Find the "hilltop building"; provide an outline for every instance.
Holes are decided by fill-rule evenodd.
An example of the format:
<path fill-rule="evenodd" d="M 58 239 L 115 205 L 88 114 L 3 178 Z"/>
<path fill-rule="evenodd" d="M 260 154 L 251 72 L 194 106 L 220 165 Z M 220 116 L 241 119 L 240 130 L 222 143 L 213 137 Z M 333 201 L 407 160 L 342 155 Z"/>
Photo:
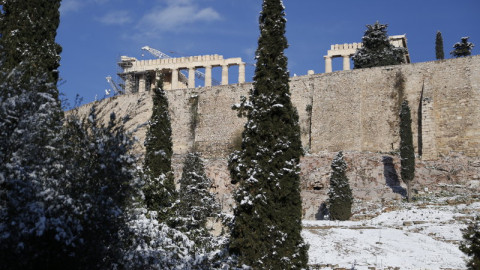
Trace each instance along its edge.
<path fill-rule="evenodd" d="M 164 77 L 164 89 L 169 90 L 195 88 L 195 77 L 205 80 L 203 86 L 208 87 L 215 85 L 229 85 L 229 66 L 238 66 L 238 83 L 245 83 L 245 64 L 241 58 L 230 58 L 226 59 L 221 55 L 215 54 L 213 55 L 207 55 L 173 58 L 172 57 L 147 60 L 139 60 L 133 57 L 121 56 L 118 66 L 123 70 L 117 75 L 124 81 L 122 87 L 125 93 L 132 93 L 149 91 L 156 83 L 158 76 L 162 73 Z M 362 47 L 362 43 L 347 43 L 343 44 L 334 44 L 324 57 L 325 59 L 325 73 L 332 72 L 332 58 L 343 57 L 343 70 L 350 70 L 350 59 L 355 54 L 356 50 Z M 396 35 L 389 37 L 391 44 L 397 47 L 402 47 L 407 49 L 405 56 L 405 63 L 410 63 L 410 57 L 408 52 L 406 35 Z M 221 82 L 216 82 L 212 77 L 212 69 L 217 67 L 222 67 Z M 205 74 L 199 71 L 200 68 L 205 69 Z M 311 76 L 313 71 L 308 71 Z M 163 55 L 163 52 L 155 51 Z M 143 47 L 149 49 L 149 47 Z"/>
<path fill-rule="evenodd" d="M 229 76 L 229 67 L 236 64 L 239 68 L 238 83 L 245 83 L 245 64 L 241 58 L 232 58 L 224 59 L 222 55 L 214 55 L 208 55 L 184 57 L 146 60 L 138 60 L 134 57 L 122 56 L 118 64 L 122 71 L 119 75 L 124 82 L 123 87 L 126 93 L 132 93 L 149 91 L 155 85 L 160 72 L 164 74 L 164 90 L 170 90 L 190 88 L 195 88 L 195 77 L 200 77 L 205 80 L 204 87 L 212 86 L 212 68 L 218 67 L 222 67 L 222 74 L 221 85 L 227 85 Z M 199 68 L 205 68 L 205 74 L 198 72 Z M 188 70 L 188 76 L 182 73 L 183 70 Z"/>

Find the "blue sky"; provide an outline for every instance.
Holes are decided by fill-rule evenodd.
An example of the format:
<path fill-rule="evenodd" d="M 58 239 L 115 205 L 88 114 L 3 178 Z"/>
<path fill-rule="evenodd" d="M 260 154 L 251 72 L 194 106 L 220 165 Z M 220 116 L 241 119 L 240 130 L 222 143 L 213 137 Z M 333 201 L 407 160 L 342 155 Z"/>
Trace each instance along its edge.
<path fill-rule="evenodd" d="M 72 103 L 78 93 L 83 99 L 84 103 L 103 98 L 109 86 L 104 77 L 110 75 L 115 78 L 118 71 L 117 62 L 122 54 L 140 59 L 154 59 L 152 55 L 141 51 L 141 47 L 147 45 L 175 57 L 210 54 L 220 54 L 226 58 L 241 57 L 244 62 L 251 64 L 247 66 L 246 80 L 251 82 L 254 70 L 254 55 L 259 34 L 258 25 L 258 16 L 261 9 L 262 0 L 62 0 L 61 21 L 56 41 L 63 47 L 60 71 L 62 80 L 60 90 Z M 412 63 L 435 60 L 434 46 L 436 30 L 442 31 L 446 58 L 450 57 L 451 47 L 464 36 L 470 36 L 470 41 L 477 45 L 473 50 L 473 54 L 480 54 L 480 0 L 453 1 L 449 0 L 406 0 L 400 1 L 378 0 L 328 0 L 284 0 L 287 20 L 287 38 L 290 46 L 286 53 L 289 59 L 290 74 L 305 75 L 311 68 L 317 73 L 324 72 L 324 57 L 331 44 L 360 42 L 367 25 L 377 21 L 388 24 L 389 35 L 406 34 Z M 342 59 L 334 59 L 334 70 L 340 70 Z M 214 70 L 214 76 L 218 76 L 220 71 Z M 235 78 L 235 69 L 229 73 Z"/>

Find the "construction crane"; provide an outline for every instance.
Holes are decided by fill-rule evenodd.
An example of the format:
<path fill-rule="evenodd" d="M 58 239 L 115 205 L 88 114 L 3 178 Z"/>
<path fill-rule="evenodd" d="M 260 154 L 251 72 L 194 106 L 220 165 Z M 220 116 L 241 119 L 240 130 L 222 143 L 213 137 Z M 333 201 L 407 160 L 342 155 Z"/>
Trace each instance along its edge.
<path fill-rule="evenodd" d="M 147 51 L 153 55 L 159 58 L 160 59 L 173 58 L 168 55 L 156 49 L 152 48 L 148 46 L 145 46 L 140 49 Z"/>
<path fill-rule="evenodd" d="M 111 76 L 107 76 L 106 79 L 108 83 L 109 83 L 113 90 L 114 90 L 115 94 L 119 94 L 123 93 L 123 90 L 113 81 Z M 106 92 L 108 96 L 109 92 L 108 93 Z"/>
<path fill-rule="evenodd" d="M 163 59 L 172 58 L 172 57 L 156 49 L 152 48 L 148 46 L 145 46 L 140 49 L 147 51 L 151 54 L 159 58 L 159 59 Z M 195 70 L 195 76 L 200 79 L 205 80 L 205 74 L 197 70 Z M 212 84 L 215 85 L 220 85 L 220 82 L 212 78 Z M 182 73 L 182 75 L 186 78 L 187 75 Z"/>
<path fill-rule="evenodd" d="M 168 55 L 156 49 L 152 48 L 148 46 L 144 46 L 143 48 L 142 46 L 142 50 L 148 51 L 151 54 L 159 58 L 160 59 L 162 59 L 173 58 Z M 187 82 L 185 81 L 189 80 L 187 78 L 187 76 L 182 70 L 180 73 L 181 81 Z"/>

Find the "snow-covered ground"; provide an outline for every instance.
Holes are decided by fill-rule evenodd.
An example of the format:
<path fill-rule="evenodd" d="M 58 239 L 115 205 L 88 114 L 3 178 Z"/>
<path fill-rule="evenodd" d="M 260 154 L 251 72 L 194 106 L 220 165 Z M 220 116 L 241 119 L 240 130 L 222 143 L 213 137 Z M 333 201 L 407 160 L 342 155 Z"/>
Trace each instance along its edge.
<path fill-rule="evenodd" d="M 309 254 L 309 265 L 318 265 L 326 269 L 340 267 L 350 269 L 354 264 L 356 269 L 367 269 L 372 266 L 378 269 L 393 269 L 397 266 L 401 269 L 466 269 L 465 261 L 466 257 L 458 248 L 458 244 L 462 239 L 461 229 L 466 228 L 466 223 L 480 210 L 480 203 L 452 205 L 413 205 L 405 204 L 402 210 L 386 212 L 372 219 L 360 221 L 303 221 L 304 228 L 302 234 L 306 242 L 310 245 Z"/>

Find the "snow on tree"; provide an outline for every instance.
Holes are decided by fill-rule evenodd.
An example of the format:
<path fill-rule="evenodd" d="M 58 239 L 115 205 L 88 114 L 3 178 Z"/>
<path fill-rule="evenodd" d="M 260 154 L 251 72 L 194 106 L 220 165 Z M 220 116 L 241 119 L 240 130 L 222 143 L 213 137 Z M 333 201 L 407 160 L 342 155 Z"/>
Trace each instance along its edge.
<path fill-rule="evenodd" d="M 31 76 L 35 76 L 35 70 L 41 70 L 40 73 L 45 72 L 47 81 L 56 84 L 58 79 L 58 68 L 60 64 L 60 54 L 62 50 L 61 46 L 55 42 L 56 32 L 59 25 L 60 19 L 59 9 L 61 0 L 4 0 L 1 5 L 2 11 L 0 17 L 0 45 L 4 60 L 3 65 L 7 70 L 11 70 L 18 66 L 21 62 L 28 60 L 31 65 L 27 66 L 29 71 L 24 73 L 24 79 L 28 81 Z"/>
<path fill-rule="evenodd" d="M 60 46 L 54 41 L 59 20 L 59 1 L 23 1 L 7 0 L 2 2 L 0 17 L 0 205 L 0 259 L 3 269 L 60 269 L 71 259 L 71 250 L 77 242 L 78 223 L 70 215 L 72 206 L 70 198 L 64 191 L 65 182 L 63 178 L 64 166 L 61 158 L 62 146 L 62 113 L 56 86 L 56 67 L 58 67 Z"/>
<path fill-rule="evenodd" d="M 468 269 L 475 270 L 480 268 L 480 223 L 477 216 L 477 220 L 473 221 L 467 228 L 462 230 L 463 234 L 464 241 L 460 244 L 460 250 L 466 254 L 469 258 L 467 265 Z"/>
<path fill-rule="evenodd" d="M 23 0 L 6 0 L 2 2 L 0 17 L 0 235 L 0 259 L 3 269 L 63 269 L 67 267 L 79 269 L 190 269 L 191 255 L 187 252 L 192 245 L 190 240 L 180 232 L 157 222 L 155 211 L 151 212 L 144 208 L 141 189 L 143 182 L 135 166 L 135 159 L 128 152 L 133 143 L 113 115 L 107 125 L 98 123 L 94 108 L 86 119 L 80 119 L 73 114 L 63 126 L 63 116 L 56 86 L 60 47 L 54 40 L 59 20 L 59 1 Z"/>
<path fill-rule="evenodd" d="M 439 60 L 443 60 L 444 58 L 443 38 L 440 31 L 437 31 L 436 35 L 435 46 L 436 59 Z"/>
<path fill-rule="evenodd" d="M 160 221 L 166 221 L 173 213 L 173 207 L 178 195 L 175 189 L 174 179 L 171 167 L 171 158 L 173 153 L 171 136 L 172 136 L 171 122 L 169 113 L 167 96 L 163 88 L 163 78 L 160 77 L 157 85 L 153 90 L 153 108 L 146 136 L 145 145 L 146 149 L 144 165 L 144 170 L 146 177 L 146 184 L 143 190 L 147 209 L 154 211 L 158 211 L 158 217 Z"/>
<path fill-rule="evenodd" d="M 177 230 L 172 229 L 157 220 L 157 212 L 146 209 L 141 190 L 144 184 L 141 174 L 136 167 L 136 160 L 133 155 L 129 154 L 133 142 L 123 129 L 123 125 L 112 114 L 108 125 L 100 124 L 97 119 L 94 105 L 88 118 L 81 119 L 74 114 L 67 118 L 65 136 L 65 141 L 69 142 L 64 155 L 68 161 L 66 177 L 70 180 L 69 189 L 72 200 L 76 206 L 71 216 L 81 219 L 81 231 L 78 236 L 83 241 L 74 249 L 75 257 L 71 260 L 81 269 L 192 269 L 194 261 L 189 252 L 194 244 L 186 235 Z"/>
<path fill-rule="evenodd" d="M 453 47 L 455 49 L 449 53 L 455 57 L 461 57 L 470 56 L 471 54 L 471 52 L 474 46 L 474 44 L 468 41 L 469 37 L 462 37 L 460 42 L 455 43 Z"/>
<path fill-rule="evenodd" d="M 211 269 L 197 267 L 204 262 L 195 257 L 204 259 L 208 256 L 200 251 L 196 253 L 196 257 L 192 255 L 195 245 L 184 232 L 168 227 L 166 222 L 159 222 L 158 212 L 147 208 L 142 191 L 145 184 L 142 174 L 135 168 L 136 160 L 129 152 L 133 142 L 125 133 L 121 124 L 112 116 L 110 123 L 106 126 L 98 123 L 94 107 L 88 118 L 81 120 L 75 117 L 69 118 L 67 124 L 66 141 L 70 142 L 70 152 L 65 155 L 72 157 L 68 178 L 73 179 L 70 188 L 77 194 L 73 199 L 77 204 L 77 213 L 81 213 L 84 218 L 82 225 L 83 230 L 81 235 L 83 242 L 76 257 L 77 263 L 86 269 L 108 269 L 112 268 L 129 269 Z"/>
<path fill-rule="evenodd" d="M 207 227 L 207 222 L 209 218 L 217 220 L 220 218 L 220 207 L 215 198 L 214 194 L 210 192 L 212 181 L 206 176 L 203 163 L 200 157 L 197 153 L 191 153 L 187 155 L 184 164 L 182 178 L 180 179 L 179 200 L 177 207 L 176 206 L 175 228 L 183 232 L 195 243 L 193 251 L 193 255 L 211 252 L 219 248 L 218 243 Z"/>
<path fill-rule="evenodd" d="M 68 259 L 69 250 L 76 241 L 76 222 L 70 218 L 68 209 L 70 201 L 62 189 L 63 183 L 62 175 L 64 170 L 61 154 L 62 143 L 61 134 L 62 123 L 59 117 L 61 114 L 60 103 L 55 97 L 58 92 L 52 83 L 48 83 L 43 79 L 30 78 L 31 83 L 27 89 L 15 84 L 15 79 L 24 76 L 20 70 L 15 70 L 10 73 L 9 79 L 0 85 L 3 94 L 10 97 L 0 97 L 0 260 L 4 269 L 31 269 L 38 267 L 47 266 L 54 269 Z M 39 88 L 43 92 L 36 92 Z"/>
<path fill-rule="evenodd" d="M 65 177 L 69 180 L 68 191 L 76 206 L 74 215 L 81 219 L 82 230 L 80 236 L 83 243 L 76 251 L 76 263 L 88 269 L 108 269 L 114 267 L 123 257 L 124 242 L 130 237 L 127 223 L 129 219 L 128 210 L 132 209 L 136 198 L 140 197 L 139 192 L 141 183 L 135 165 L 136 159 L 129 153 L 134 141 L 123 131 L 123 126 L 112 113 L 108 124 L 102 124 L 97 120 L 96 107 L 92 106 L 90 113 L 85 119 L 80 119 L 73 114 L 66 122 L 65 141 L 67 143 L 64 155 L 66 160 L 67 173 Z"/>
<path fill-rule="evenodd" d="M 415 170 L 415 154 L 413 144 L 413 138 L 411 124 L 412 121 L 411 118 L 410 108 L 407 100 L 404 100 L 401 105 L 400 120 L 400 148 L 401 170 L 401 176 L 402 180 L 407 184 L 407 198 L 409 202 L 412 196 L 411 191 L 411 185 L 414 178 Z"/>
<path fill-rule="evenodd" d="M 180 270 L 187 269 L 202 269 L 197 267 L 195 259 L 192 257 L 190 252 L 193 248 L 194 244 L 186 235 L 179 231 L 171 228 L 164 223 L 160 223 L 157 218 L 155 211 L 149 211 L 140 204 L 130 211 L 130 219 L 127 223 L 131 234 L 130 240 L 127 244 L 123 257 L 119 264 L 125 269 L 137 270 L 153 269 L 157 270 L 168 269 L 176 269 Z M 204 268 L 208 270 L 214 268 Z"/>
<path fill-rule="evenodd" d="M 352 213 L 351 212 L 353 201 L 352 191 L 349 185 L 349 182 L 346 173 L 347 165 L 344 160 L 343 153 L 339 152 L 335 157 L 332 162 L 331 166 L 332 172 L 330 179 L 330 185 L 328 193 L 329 197 L 328 201 L 329 209 L 329 215 L 331 220 L 347 220 L 351 217 Z"/>
<path fill-rule="evenodd" d="M 205 259 L 209 256 L 202 250 L 196 250 L 196 243 L 190 239 L 191 235 L 187 235 L 186 232 L 171 228 L 177 225 L 174 217 L 178 195 L 176 191 L 171 165 L 171 158 L 173 153 L 171 137 L 172 133 L 167 97 L 163 87 L 163 78 L 159 77 L 157 86 L 153 90 L 153 108 L 150 120 L 145 143 L 146 151 L 143 169 L 144 182 L 142 188 L 144 196 L 131 211 L 130 219 L 127 223 L 133 235 L 130 239 L 129 247 L 126 251 L 122 263 L 126 269 L 214 269 L 205 264 Z"/>
<path fill-rule="evenodd" d="M 307 248 L 301 236 L 301 206 L 299 168 L 300 157 L 302 153 L 298 115 L 290 100 L 289 75 L 287 68 L 287 59 L 283 52 L 288 47 L 285 35 L 286 22 L 282 0 L 264 0 L 260 20 L 260 34 L 256 56 L 257 61 L 253 86 L 250 96 L 250 107 L 246 108 L 247 121 L 242 136 L 242 148 L 230 156 L 229 165 L 233 183 L 240 183 L 234 195 L 236 202 L 234 213 L 235 217 L 231 232 L 230 249 L 231 254 L 238 256 L 239 262 L 257 269 L 287 269 L 307 267 Z"/>
<path fill-rule="evenodd" d="M 397 48 L 390 43 L 387 32 L 388 24 L 381 24 L 377 21 L 375 24 L 366 26 L 367 28 L 362 39 L 363 47 L 357 50 L 353 57 L 354 68 L 365 68 L 390 65 L 395 65 L 404 63 L 405 48 Z"/>

